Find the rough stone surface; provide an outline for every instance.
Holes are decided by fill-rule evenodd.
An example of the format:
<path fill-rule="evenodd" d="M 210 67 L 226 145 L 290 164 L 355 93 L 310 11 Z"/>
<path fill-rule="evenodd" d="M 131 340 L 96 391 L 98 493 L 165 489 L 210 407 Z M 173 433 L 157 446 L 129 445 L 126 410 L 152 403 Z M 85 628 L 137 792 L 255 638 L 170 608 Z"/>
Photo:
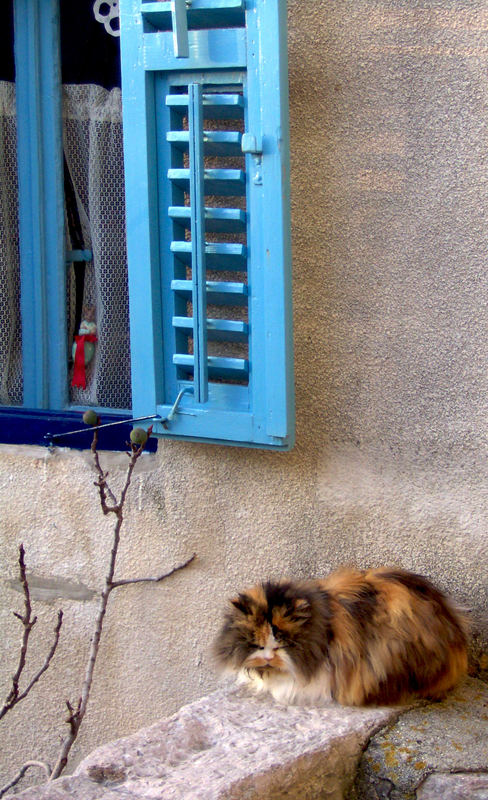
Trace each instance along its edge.
<path fill-rule="evenodd" d="M 457 774 L 436 774 L 429 776 L 417 791 L 417 800 L 488 800 L 488 772 L 484 774 L 477 773 Z"/>
<path fill-rule="evenodd" d="M 283 707 L 266 697 L 255 697 L 242 688 L 217 692 L 183 708 L 175 715 L 135 734 L 99 748 L 80 764 L 74 776 L 59 779 L 51 784 L 26 790 L 18 795 L 23 800 L 114 800 L 252 800 L 341 800 L 351 784 L 360 754 L 370 736 L 399 715 L 399 708 L 355 709 L 329 705 L 321 708 Z"/>
<path fill-rule="evenodd" d="M 488 685 L 476 679 L 468 679 L 442 702 L 427 705 L 407 711 L 395 723 L 372 738 L 361 759 L 355 784 L 351 797 L 358 800 L 414 800 L 416 790 L 431 773 L 466 772 L 479 772 L 488 771 Z M 435 797 L 444 798 L 444 794 L 440 793 Z M 427 782 L 422 790 L 427 792 Z M 424 794 L 426 798 L 435 796 Z"/>

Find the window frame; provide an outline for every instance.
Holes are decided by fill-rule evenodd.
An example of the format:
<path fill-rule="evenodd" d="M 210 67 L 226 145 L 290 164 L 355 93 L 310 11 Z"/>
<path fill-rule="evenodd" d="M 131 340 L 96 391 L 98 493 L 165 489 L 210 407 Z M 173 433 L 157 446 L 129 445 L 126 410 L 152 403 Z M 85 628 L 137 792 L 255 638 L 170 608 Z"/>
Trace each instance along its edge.
<path fill-rule="evenodd" d="M 280 220 L 279 230 L 267 239 L 277 254 L 261 267 L 260 280 L 267 290 L 251 301 L 260 313 L 254 315 L 253 326 L 261 328 L 261 341 L 266 353 L 266 377 L 262 369 L 254 369 L 253 404 L 259 399 L 259 413 L 246 414 L 239 400 L 235 409 L 220 403 L 211 408 L 202 403 L 196 410 L 187 391 L 192 385 L 179 380 L 181 398 L 173 426 L 162 421 L 174 411 L 172 399 L 162 397 L 161 312 L 161 276 L 153 261 L 159 245 L 153 210 L 147 208 L 149 235 L 136 243 L 146 257 L 138 274 L 129 268 L 129 292 L 132 362 L 133 417 L 160 415 L 154 427 L 157 435 L 171 438 L 289 450 L 294 443 L 293 345 L 291 335 L 291 303 L 288 126 L 286 35 L 286 0 L 255 0 L 241 4 L 246 8 L 246 38 L 259 42 L 259 47 L 246 46 L 248 80 L 259 97 L 272 76 L 280 88 L 271 104 L 264 103 L 259 114 L 278 132 L 264 140 L 265 163 L 261 167 L 283 189 L 277 202 L 268 194 Z M 0 441 L 49 444 L 46 434 L 53 434 L 57 443 L 76 447 L 75 438 L 57 438 L 57 434 L 78 423 L 82 409 L 68 403 L 68 350 L 65 301 L 66 250 L 63 169 L 59 0 L 14 0 L 14 14 L 18 139 L 19 213 L 23 383 L 23 405 L 0 407 Z M 105 421 L 130 417 L 130 411 L 95 408 Z M 148 168 L 149 185 L 141 185 L 141 196 L 154 198 L 158 191 Z M 251 135 L 260 129 L 260 120 L 249 115 L 247 132 Z M 254 151 L 245 150 L 248 176 L 254 168 Z M 122 0 L 122 8 L 135 10 L 142 0 Z M 239 60 L 244 58 L 245 37 L 239 36 Z M 147 150 L 128 169 L 134 171 L 148 155 Z M 266 159 L 267 147 L 278 152 L 278 157 Z M 136 63 L 141 56 L 136 47 L 129 56 Z M 223 31 L 223 41 L 234 37 L 231 28 Z M 263 25 L 274 34 L 262 37 L 259 30 Z M 159 54 L 149 48 L 145 56 L 159 58 Z M 151 113 L 154 96 L 146 98 Z M 127 237 L 131 227 L 129 210 L 127 217 Z M 228 397 L 240 395 L 230 387 Z M 186 413 L 187 427 L 180 431 Z M 260 6 L 260 23 L 255 7 Z M 148 130 L 149 142 L 155 131 Z M 221 34 L 211 33 L 217 41 Z"/>
<path fill-rule="evenodd" d="M 13 0 L 19 201 L 20 312 L 22 324 L 23 406 L 0 406 L 0 442 L 7 444 L 29 444 L 87 449 L 91 446 L 92 435 L 89 429 L 74 435 L 65 435 L 83 427 L 82 414 L 85 409 L 68 402 L 68 349 L 66 325 L 65 288 L 67 260 L 77 260 L 78 254 L 66 252 L 63 168 L 60 32 L 59 0 Z M 132 427 L 131 423 L 119 424 L 131 416 L 131 410 L 95 407 L 102 424 L 119 423 L 100 432 L 100 449 L 125 450 Z M 154 452 L 157 444 L 156 440 L 148 440 L 147 449 Z"/>

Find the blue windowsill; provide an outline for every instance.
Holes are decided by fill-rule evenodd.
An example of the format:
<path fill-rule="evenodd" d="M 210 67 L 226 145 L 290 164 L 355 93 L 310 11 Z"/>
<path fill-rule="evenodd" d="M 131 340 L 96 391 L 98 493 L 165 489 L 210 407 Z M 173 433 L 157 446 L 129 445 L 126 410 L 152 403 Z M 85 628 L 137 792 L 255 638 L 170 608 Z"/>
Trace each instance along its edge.
<path fill-rule="evenodd" d="M 33 445 L 67 447 L 78 449 L 90 449 L 94 433 L 88 429 L 78 434 L 63 436 L 67 432 L 83 428 L 82 411 L 52 411 L 3 406 L 0 410 L 0 443 L 9 444 L 29 444 Z M 131 422 L 102 429 L 99 433 L 98 450 L 126 451 L 132 426 Z M 100 412 L 101 424 L 120 421 L 131 416 L 126 412 Z M 155 452 L 157 448 L 157 438 L 151 437 L 144 448 L 149 452 Z"/>

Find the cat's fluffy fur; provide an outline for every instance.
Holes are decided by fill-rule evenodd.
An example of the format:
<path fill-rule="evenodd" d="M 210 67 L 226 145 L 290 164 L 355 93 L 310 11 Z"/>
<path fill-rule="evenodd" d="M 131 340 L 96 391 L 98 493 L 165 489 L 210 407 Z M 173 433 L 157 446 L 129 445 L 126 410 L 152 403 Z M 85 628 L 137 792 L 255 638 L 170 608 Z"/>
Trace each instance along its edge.
<path fill-rule="evenodd" d="M 467 622 L 462 613 L 424 577 L 399 569 L 385 568 L 362 571 L 346 568 L 333 573 L 327 579 L 303 582 L 267 582 L 246 590 L 233 599 L 215 644 L 215 653 L 221 666 L 258 689 L 268 691 L 281 702 L 314 702 L 331 698 L 345 705 L 398 704 L 420 697 L 438 699 L 456 684 L 467 670 Z"/>

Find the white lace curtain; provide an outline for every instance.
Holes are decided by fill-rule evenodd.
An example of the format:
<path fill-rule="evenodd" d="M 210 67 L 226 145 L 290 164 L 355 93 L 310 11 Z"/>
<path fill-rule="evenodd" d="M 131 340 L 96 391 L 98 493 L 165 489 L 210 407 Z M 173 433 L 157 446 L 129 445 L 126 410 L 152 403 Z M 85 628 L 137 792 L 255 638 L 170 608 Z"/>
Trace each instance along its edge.
<path fill-rule="evenodd" d="M 93 261 L 86 265 L 83 302 L 85 309 L 94 308 L 98 339 L 93 360 L 87 369 L 87 390 L 70 387 L 71 403 L 115 408 L 130 408 L 130 356 L 123 169 L 121 99 L 119 88 L 109 91 L 94 85 L 64 85 L 63 90 L 63 119 L 65 156 L 76 193 L 85 248 L 93 251 Z M 15 90 L 13 84 L 0 81 L 0 367 L 1 373 L 0 402 L 4 404 L 20 404 L 22 400 L 19 257 L 18 250 L 15 109 Z M 74 331 L 75 290 L 73 268 L 67 266 L 67 297 L 68 349 L 70 354 Z"/>

